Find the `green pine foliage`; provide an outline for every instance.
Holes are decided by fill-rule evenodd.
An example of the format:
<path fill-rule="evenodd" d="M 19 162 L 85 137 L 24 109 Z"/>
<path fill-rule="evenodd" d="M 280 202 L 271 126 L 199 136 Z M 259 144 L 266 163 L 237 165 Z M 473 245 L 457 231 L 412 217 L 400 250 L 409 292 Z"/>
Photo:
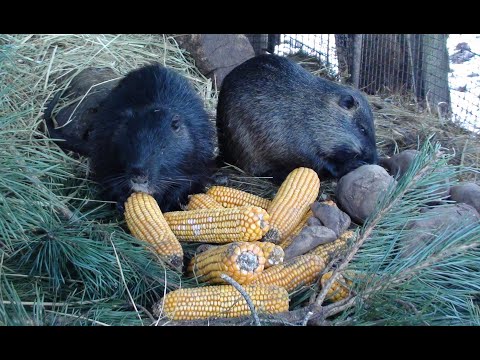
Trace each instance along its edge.
<path fill-rule="evenodd" d="M 158 322 L 150 313 L 151 305 L 169 291 L 182 286 L 203 286 L 164 265 L 154 253 L 128 233 L 123 220 L 108 203 L 96 200 L 96 188 L 87 178 L 87 162 L 64 153 L 42 133 L 42 109 L 53 94 L 62 88 L 54 82 L 61 76 L 72 77 L 86 66 L 110 66 L 123 73 L 146 62 L 156 60 L 178 69 L 191 79 L 210 110 L 214 109 L 215 94 L 176 45 L 173 39 L 156 35 L 0 35 L 0 325 L 152 325 Z M 369 220 L 356 230 L 356 242 L 352 243 L 346 256 L 335 261 L 333 268 L 355 271 L 353 296 L 327 319 L 332 325 L 480 325 L 480 224 L 465 226 L 461 223 L 435 231 L 434 240 L 407 257 L 401 257 L 401 245 L 417 236 L 406 227 L 410 221 L 427 217 L 423 210 L 435 203 L 451 207 L 439 192 L 447 178 L 451 184 L 464 173 L 478 170 L 449 165 L 450 155 L 439 154 L 440 147 L 427 141 L 421 149 L 421 154 L 407 174 L 389 191 Z M 315 300 L 321 290 L 316 285 L 296 292 L 291 298 L 291 310 L 299 309 Z M 263 195 L 272 191 L 266 179 L 255 179 L 240 175 L 237 187 Z M 193 254 L 197 245 L 185 244 L 184 251 L 187 256 Z"/>
<path fill-rule="evenodd" d="M 447 165 L 452 156 L 441 155 L 439 145 L 433 145 L 427 141 L 421 150 L 421 154 L 397 185 L 388 192 L 376 211 L 357 233 L 357 239 L 367 238 L 348 265 L 348 270 L 355 271 L 359 275 L 353 275 L 355 300 L 354 305 L 332 320 L 334 324 L 345 325 L 480 325 L 479 309 L 480 301 L 480 223 L 466 225 L 462 222 L 452 223 L 445 219 L 445 225 L 431 230 L 432 238 L 426 245 L 420 246 L 408 256 L 402 256 L 401 247 L 421 234 L 418 230 L 407 228 L 409 222 L 421 219 L 428 219 L 430 215 L 421 211 L 432 206 L 448 207 L 452 206 L 442 193 L 447 179 L 451 181 L 469 169 Z"/>
<path fill-rule="evenodd" d="M 29 85 L 25 80 L 25 68 L 19 65 L 29 60 L 12 43 L 0 42 L 0 94 L 0 231 L 0 324 L 9 325 L 56 324 L 93 325 L 152 324 L 152 318 L 147 309 L 166 292 L 179 287 L 182 282 L 181 274 L 165 266 L 151 250 L 127 233 L 123 220 L 117 216 L 108 203 L 95 201 L 95 185 L 86 179 L 86 159 L 76 159 L 64 153 L 39 130 L 41 109 L 46 98 L 35 96 L 35 90 L 27 101 L 22 96 Z"/>

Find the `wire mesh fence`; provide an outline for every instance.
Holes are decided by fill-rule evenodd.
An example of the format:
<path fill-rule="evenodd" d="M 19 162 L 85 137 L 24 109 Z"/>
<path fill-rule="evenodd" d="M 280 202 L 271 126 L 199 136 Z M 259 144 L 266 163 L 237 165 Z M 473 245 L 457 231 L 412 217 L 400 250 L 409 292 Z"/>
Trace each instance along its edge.
<path fill-rule="evenodd" d="M 448 38 L 447 45 L 449 52 L 450 68 L 449 81 L 452 115 L 453 120 L 462 124 L 466 127 L 474 131 L 479 132 L 480 128 L 480 34 L 450 34 Z"/>
<path fill-rule="evenodd" d="M 475 132 L 480 131 L 480 56 L 473 47 L 477 46 L 480 54 L 480 36 L 472 35 L 468 42 L 462 42 L 462 36 L 441 34 L 247 34 L 256 54 L 269 53 L 292 57 L 303 65 L 315 63 L 318 73 L 331 79 L 351 84 L 371 95 L 379 95 L 385 98 L 392 97 L 415 104 L 418 110 L 427 111 L 438 114 L 441 121 L 452 120 Z M 469 69 L 466 75 L 464 68 L 460 71 L 455 68 L 460 65 Z"/>

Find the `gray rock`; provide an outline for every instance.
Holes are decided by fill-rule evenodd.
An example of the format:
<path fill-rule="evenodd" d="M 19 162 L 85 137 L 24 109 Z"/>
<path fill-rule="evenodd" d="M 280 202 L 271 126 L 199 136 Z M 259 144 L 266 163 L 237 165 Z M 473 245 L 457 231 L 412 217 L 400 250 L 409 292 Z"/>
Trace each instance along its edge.
<path fill-rule="evenodd" d="M 416 150 L 405 150 L 389 158 L 384 158 L 380 159 L 380 165 L 384 167 L 389 173 L 397 179 L 404 175 L 417 155 L 420 153 Z"/>
<path fill-rule="evenodd" d="M 450 194 L 451 200 L 455 201 L 458 203 L 464 203 L 474 207 L 480 213 L 480 186 L 474 183 L 463 183 L 463 184 L 452 186 L 450 189 Z"/>
<path fill-rule="evenodd" d="M 460 64 L 468 61 L 475 56 L 473 53 L 468 50 L 459 50 L 450 56 L 450 61 L 455 64 Z"/>
<path fill-rule="evenodd" d="M 347 230 L 351 223 L 351 218 L 344 212 L 338 208 L 335 204 L 331 205 L 326 203 L 314 202 L 311 206 L 312 211 L 316 219 L 318 219 L 321 223 L 323 225 L 329 228 L 335 232 L 337 238 Z"/>
<path fill-rule="evenodd" d="M 427 245 L 436 238 L 438 233 L 447 227 L 451 227 L 451 231 L 474 223 L 480 221 L 480 214 L 472 206 L 462 203 L 452 205 L 433 207 L 423 212 L 428 218 L 411 221 L 407 224 L 405 231 L 409 231 L 411 234 L 406 242 L 400 244 L 400 257 L 408 257 L 421 248 Z"/>
<path fill-rule="evenodd" d="M 220 88 L 222 82 L 226 75 L 234 68 L 250 58 L 256 55 L 247 37 L 242 34 L 187 34 L 185 35 L 177 36 L 176 39 L 179 45 L 190 53 L 191 56 L 195 59 L 195 63 L 200 72 L 211 79 L 217 84 L 217 88 Z"/>
<path fill-rule="evenodd" d="M 290 245 L 284 250 L 285 254 L 285 260 L 304 254 L 313 249 L 319 245 L 327 243 L 334 241 L 337 237 L 335 233 L 330 229 L 324 226 L 308 226 L 303 228 L 299 234 L 295 237 Z"/>
<path fill-rule="evenodd" d="M 315 216 L 311 216 L 307 221 L 307 226 L 323 226 L 322 222 L 317 218 Z"/>
<path fill-rule="evenodd" d="M 390 186 L 394 183 L 396 184 L 396 180 L 391 176 L 387 172 L 384 168 L 378 165 L 364 165 L 347 174 L 340 179 L 336 189 L 336 197 L 339 205 L 355 222 L 362 223 L 372 214 L 379 200 Z"/>
<path fill-rule="evenodd" d="M 465 42 L 461 42 L 456 45 L 455 50 L 464 50 L 471 51 L 471 47 Z"/>
<path fill-rule="evenodd" d="M 401 177 L 406 173 L 417 156 L 420 152 L 416 150 L 405 150 L 389 158 L 383 158 L 379 160 L 380 165 L 384 167 L 396 180 L 400 180 Z M 446 185 L 439 188 L 435 191 L 435 195 L 437 195 L 443 199 L 449 196 L 450 187 L 448 179 L 447 181 L 446 179 L 445 184 Z M 441 202 L 436 201 L 429 204 L 433 205 Z M 440 169 L 436 171 L 442 171 Z"/>

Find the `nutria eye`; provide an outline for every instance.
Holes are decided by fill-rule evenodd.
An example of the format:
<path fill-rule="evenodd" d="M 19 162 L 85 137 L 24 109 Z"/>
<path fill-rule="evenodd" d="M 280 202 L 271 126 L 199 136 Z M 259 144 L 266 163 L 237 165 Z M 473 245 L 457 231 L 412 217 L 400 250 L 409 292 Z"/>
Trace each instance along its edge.
<path fill-rule="evenodd" d="M 175 115 L 172 119 L 171 126 L 174 131 L 178 131 L 180 128 L 180 121 L 181 123 L 180 117 L 179 115 Z"/>
<path fill-rule="evenodd" d="M 338 104 L 343 108 L 347 110 L 349 110 L 357 106 L 358 106 L 358 102 L 355 100 L 353 96 L 349 95 L 342 95 L 339 100 Z"/>

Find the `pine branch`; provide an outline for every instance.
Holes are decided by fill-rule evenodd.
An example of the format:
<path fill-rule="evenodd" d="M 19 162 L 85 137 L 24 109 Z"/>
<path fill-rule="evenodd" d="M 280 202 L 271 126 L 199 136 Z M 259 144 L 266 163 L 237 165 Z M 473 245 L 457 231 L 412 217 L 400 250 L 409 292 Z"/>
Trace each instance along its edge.
<path fill-rule="evenodd" d="M 223 318 L 200 320 L 180 320 L 176 321 L 166 320 L 159 320 L 157 325 L 166 326 L 247 326 L 254 325 L 255 321 L 251 316 L 243 316 L 236 318 Z M 273 315 L 258 314 L 259 320 L 264 324 L 289 325 L 301 325 L 309 312 L 310 312 L 313 305 L 296 310 L 289 311 Z"/>
<path fill-rule="evenodd" d="M 480 227 L 477 223 L 466 226 L 459 224 L 433 231 L 431 241 L 418 249 L 408 257 L 399 256 L 398 246 L 411 239 L 411 232 L 405 230 L 405 225 L 413 220 L 428 219 L 419 209 L 428 206 L 436 196 L 435 191 L 441 187 L 443 180 L 454 175 L 445 164 L 448 158 L 444 158 L 439 161 L 432 158 L 423 167 L 412 170 L 397 186 L 401 199 L 383 218 L 377 221 L 369 236 L 348 266 L 363 275 L 355 280 L 354 289 L 355 299 L 349 311 L 338 312 L 333 322 L 337 324 L 352 324 L 345 319 L 355 318 L 355 324 L 373 325 L 382 323 L 382 318 L 391 324 L 431 324 L 435 323 L 446 324 L 468 323 L 480 320 L 473 317 L 469 307 L 470 298 L 476 291 L 480 291 L 480 253 L 477 239 L 480 234 Z M 423 173 L 421 177 L 417 175 L 421 169 L 428 169 L 428 165 L 432 169 Z M 411 306 L 394 306 L 395 303 L 411 304 Z M 393 198 L 398 195 L 392 192 Z"/>
<path fill-rule="evenodd" d="M 306 322 L 311 325 L 316 325 L 320 324 L 324 325 L 328 323 L 325 319 L 337 313 L 339 309 L 343 310 L 351 306 L 351 299 L 319 308 L 316 304 L 308 305 L 300 309 L 280 313 L 271 315 L 258 314 L 259 320 L 264 324 L 270 324 L 296 326 L 304 326 Z M 167 326 L 229 326 L 252 325 L 256 322 L 249 315 L 236 318 L 220 318 L 203 320 L 180 320 L 176 321 L 168 320 L 157 320 L 158 325 Z"/>
<path fill-rule="evenodd" d="M 417 172 L 409 184 L 402 189 L 400 189 L 392 198 L 387 196 L 387 200 L 379 201 L 381 205 L 376 208 L 378 209 L 371 218 L 366 221 L 366 225 L 362 228 L 355 242 L 343 259 L 333 272 L 331 277 L 326 281 L 316 299 L 315 302 L 318 307 L 322 305 L 328 292 L 333 284 L 341 273 L 341 271 L 345 269 L 352 260 L 366 240 L 369 238 L 373 230 L 379 222 L 402 198 L 405 193 L 411 188 L 414 187 L 421 178 L 432 169 L 431 163 L 427 165 Z M 442 153 L 437 152 L 431 161 L 434 162 Z M 391 187 L 384 193 L 388 194 L 395 190 Z M 339 312 L 344 310 L 343 307 L 339 306 Z M 332 315 L 337 313 L 332 311 Z"/>
<path fill-rule="evenodd" d="M 257 326 L 261 326 L 261 324 L 253 302 L 248 294 L 238 282 L 237 282 L 229 276 L 225 274 L 221 274 L 221 276 L 219 276 L 230 284 L 235 287 L 235 288 L 244 298 L 248 305 L 252 315 L 255 321 L 255 325 Z"/>
<path fill-rule="evenodd" d="M 359 310 L 368 315 L 362 305 L 367 301 L 375 307 L 380 294 L 390 291 L 394 301 L 408 306 L 401 306 L 407 311 L 411 311 L 419 323 L 428 324 L 424 317 L 435 313 L 431 312 L 425 314 L 417 307 L 423 300 L 412 301 L 407 298 L 398 298 L 402 287 L 428 275 L 433 269 L 453 263 L 457 257 L 464 258 L 471 255 L 472 259 L 478 259 L 472 252 L 478 252 L 479 246 L 478 242 L 461 243 L 475 238 L 475 234 L 480 231 L 480 227 L 460 228 L 454 233 L 445 230 L 437 235 L 434 241 L 420 250 L 412 257 L 403 260 L 397 256 L 387 262 L 387 257 L 394 253 L 395 242 L 390 241 L 391 236 L 408 236 L 408 232 L 400 231 L 408 221 L 425 217 L 418 209 L 424 204 L 428 204 L 436 197 L 435 193 L 445 178 L 452 177 L 449 172 L 442 173 L 438 171 L 449 158 L 443 157 L 437 146 L 433 151 L 428 142 L 423 147 L 422 154 L 395 189 L 391 189 L 379 204 L 376 211 L 359 232 L 356 241 L 349 247 L 345 256 L 336 266 L 333 275 L 318 294 L 314 301 L 313 314 L 309 322 L 310 325 L 329 325 L 328 318 L 341 314 L 341 317 L 335 317 L 334 323 L 344 324 L 347 318 L 356 317 L 356 323 L 361 323 Z M 352 296 L 342 301 L 325 306 L 323 305 L 327 292 L 339 274 L 352 264 L 354 259 L 353 268 L 357 269 L 356 291 L 352 291 Z M 438 306 L 431 302 L 425 302 L 420 306 Z M 372 250 L 380 262 L 372 261 Z M 373 270 L 383 263 L 383 270 Z M 466 294 L 468 290 L 458 289 Z M 438 321 L 442 321 L 441 316 L 437 316 Z M 478 262 L 472 266 L 480 267 Z M 459 304 L 464 309 L 466 304 Z M 452 285 L 457 284 L 452 279 Z M 364 289 L 358 289 L 361 284 Z M 396 312 L 399 307 L 393 307 Z M 464 317 L 459 312 L 457 316 Z M 453 244 L 454 240 L 460 244 Z M 426 287 L 423 291 L 429 291 Z M 365 244 L 369 244 L 365 249 Z"/>

